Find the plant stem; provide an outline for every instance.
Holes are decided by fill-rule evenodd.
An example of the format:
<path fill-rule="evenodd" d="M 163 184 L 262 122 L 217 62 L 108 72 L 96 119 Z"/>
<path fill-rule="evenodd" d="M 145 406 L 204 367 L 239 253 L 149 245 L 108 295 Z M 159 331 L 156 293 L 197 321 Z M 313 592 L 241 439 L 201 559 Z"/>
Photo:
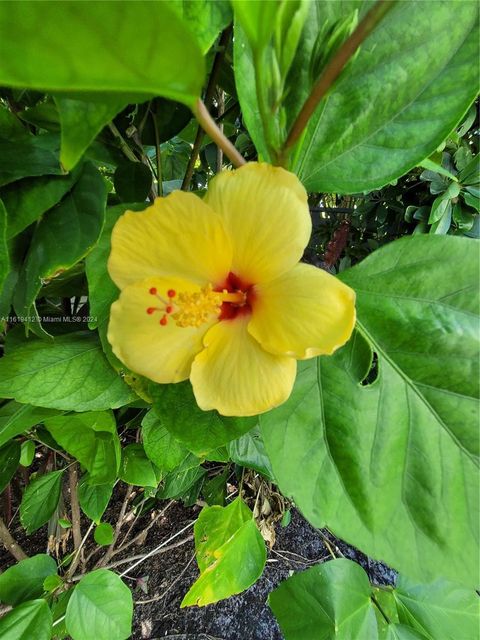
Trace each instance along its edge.
<path fill-rule="evenodd" d="M 69 467 L 69 478 L 70 500 L 72 523 L 72 531 L 75 550 L 78 550 L 81 544 L 82 539 L 81 528 L 81 517 L 77 491 L 78 479 L 78 467 L 76 463 Z"/>
<path fill-rule="evenodd" d="M 109 561 L 112 556 L 114 552 L 114 548 L 120 533 L 123 524 L 126 511 L 131 497 L 133 492 L 133 486 L 129 485 L 127 489 L 125 497 L 121 507 L 120 513 L 116 524 L 113 541 L 108 548 L 105 554 L 101 560 L 95 565 L 95 568 L 103 567 Z"/>
<path fill-rule="evenodd" d="M 129 160 L 133 161 L 138 162 L 139 160 L 128 144 L 122 136 L 120 132 L 114 123 L 110 122 L 108 126 L 113 135 L 117 141 L 120 149 Z"/>
<path fill-rule="evenodd" d="M 158 196 L 163 197 L 163 189 L 161 159 L 161 152 L 159 136 L 158 125 L 156 119 L 156 113 L 150 111 L 153 123 L 155 136 L 156 159 L 157 177 L 157 188 Z"/>
<path fill-rule="evenodd" d="M 205 93 L 204 100 L 205 106 L 208 112 L 212 104 L 218 77 L 220 70 L 232 32 L 232 25 L 229 25 L 222 33 L 219 40 L 217 52 L 213 63 Z M 202 127 L 201 121 L 198 128 L 181 188 L 183 190 L 188 190 L 193 174 L 196 161 L 198 157 L 203 139 L 205 135 L 205 131 Z"/>
<path fill-rule="evenodd" d="M 2 518 L 0 516 L 0 539 L 3 544 L 6 548 L 16 560 L 20 561 L 27 558 L 27 555 L 20 546 L 14 539 L 10 533 Z"/>
<path fill-rule="evenodd" d="M 239 167 L 247 163 L 245 160 L 230 141 L 221 131 L 207 110 L 203 101 L 199 99 L 196 104 L 194 112 L 197 119 L 204 130 L 223 151 L 235 167 Z"/>
<path fill-rule="evenodd" d="M 348 62 L 363 42 L 387 13 L 395 4 L 397 0 L 379 0 L 366 15 L 346 41 L 342 45 L 327 65 L 318 79 L 292 126 L 286 141 L 281 152 L 280 157 L 285 160 L 286 152 L 295 144 L 306 127 L 318 104 L 325 96 Z"/>

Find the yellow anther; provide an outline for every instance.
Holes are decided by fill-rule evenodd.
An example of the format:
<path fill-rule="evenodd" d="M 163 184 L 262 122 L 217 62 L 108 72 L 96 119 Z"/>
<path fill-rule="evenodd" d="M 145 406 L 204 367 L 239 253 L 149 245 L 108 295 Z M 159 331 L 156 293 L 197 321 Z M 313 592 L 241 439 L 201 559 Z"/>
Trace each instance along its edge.
<path fill-rule="evenodd" d="M 178 293 L 178 298 L 175 304 L 178 309 L 172 316 L 179 327 L 197 327 L 207 322 L 214 316 L 218 316 L 221 310 L 222 298 L 223 293 L 213 291 L 212 285 L 208 284 L 198 292 L 189 293 L 185 292 Z"/>

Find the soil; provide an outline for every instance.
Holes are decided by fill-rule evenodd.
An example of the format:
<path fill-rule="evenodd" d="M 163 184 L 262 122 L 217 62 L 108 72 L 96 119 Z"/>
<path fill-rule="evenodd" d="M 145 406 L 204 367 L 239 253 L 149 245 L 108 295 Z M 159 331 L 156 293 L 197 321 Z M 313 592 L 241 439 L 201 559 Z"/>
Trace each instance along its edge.
<path fill-rule="evenodd" d="M 336 539 L 326 530 L 320 531 L 312 527 L 297 511 L 293 510 L 291 521 L 286 527 L 276 524 L 276 542 L 268 557 L 263 575 L 251 588 L 241 594 L 205 607 L 179 608 L 183 597 L 198 576 L 191 527 L 170 543 L 168 551 L 152 556 L 131 570 L 134 560 L 114 568 L 116 572 L 128 571 L 123 578 L 131 587 L 135 604 L 132 640 L 283 640 L 277 623 L 267 604 L 268 595 L 278 584 L 294 573 L 332 558 L 332 551 L 337 557 L 343 555 L 356 561 L 364 567 L 374 584 L 393 584 L 396 573 L 384 565 L 369 559 L 357 550 Z M 150 530 L 140 546 L 134 545 L 111 561 L 118 562 L 123 559 L 145 553 L 167 540 L 197 518 L 200 507 L 185 507 L 176 501 Z M 26 538 L 20 526 L 14 528 L 13 534 L 29 555 L 45 552 L 46 542 L 46 526 Z M 0 566 L 3 570 L 14 562 L 2 547 L 0 551 Z M 132 531 L 136 534 L 146 526 L 146 515 Z M 113 510 L 105 519 L 115 523 Z M 84 532 L 89 523 L 85 522 L 83 526 Z"/>

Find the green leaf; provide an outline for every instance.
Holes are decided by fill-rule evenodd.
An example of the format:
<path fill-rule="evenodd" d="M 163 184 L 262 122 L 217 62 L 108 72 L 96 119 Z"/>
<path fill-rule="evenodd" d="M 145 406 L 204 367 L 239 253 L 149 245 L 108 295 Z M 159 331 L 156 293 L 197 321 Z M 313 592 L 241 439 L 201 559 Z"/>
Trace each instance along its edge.
<path fill-rule="evenodd" d="M 188 29 L 164 3 L 122 3 L 115 7 L 114 19 L 112 19 L 112 6 L 104 3 L 87 4 L 79 3 L 43 4 L 27 1 L 8 7 L 0 7 L 0 57 L 3 62 L 0 74 L 0 84 L 4 86 L 36 88 L 53 92 L 68 91 L 128 95 L 127 101 L 142 101 L 150 95 L 160 95 L 191 104 L 199 97 L 204 77 L 204 64 L 201 52 Z"/>
<path fill-rule="evenodd" d="M 397 3 L 363 44 L 358 54 L 317 109 L 294 156 L 291 167 L 309 191 L 349 193 L 376 189 L 399 177 L 431 155 L 460 121 L 477 93 L 476 65 L 472 62 L 478 58 L 478 7 L 471 3 L 417 1 Z M 315 42 L 314 35 L 325 19 L 323 8 L 330 3 L 312 3 L 311 16 L 307 21 L 313 37 L 302 39 L 298 55 L 298 66 L 293 68 L 299 88 L 290 101 L 289 119 L 293 120 L 310 89 L 299 66 L 311 57 Z M 350 5 L 331 3 L 340 15 L 352 10 Z M 410 28 L 404 29 L 413 13 L 416 19 Z"/>
<path fill-rule="evenodd" d="M 96 544 L 105 546 L 113 543 L 114 537 L 114 530 L 111 524 L 105 522 L 97 525 L 94 531 L 94 537 Z"/>
<path fill-rule="evenodd" d="M 21 450 L 20 445 L 17 441 L 12 440 L 2 447 L 0 449 L 0 494 L 1 494 L 10 481 L 17 469 L 20 459 L 20 454 Z"/>
<path fill-rule="evenodd" d="M 31 440 L 25 440 L 21 445 L 20 461 L 20 465 L 26 467 L 30 466 L 34 458 L 35 452 L 35 443 Z"/>
<path fill-rule="evenodd" d="M 333 356 L 299 363 L 297 379 L 290 399 L 284 405 L 260 417 L 262 436 L 279 486 L 284 494 L 291 497 L 314 527 L 329 526 L 336 535 L 419 581 L 433 580 L 440 574 L 468 585 L 476 585 L 479 489 L 477 480 L 478 368 L 478 242 L 460 237 L 415 236 L 388 244 L 352 269 L 342 273 L 342 279 L 356 290 L 358 325 L 378 356 L 377 378 L 372 384 L 360 385 L 369 373 L 356 365 L 365 342 L 359 334 Z M 462 266 L 452 271 L 451 264 Z"/>
<path fill-rule="evenodd" d="M 44 592 L 43 584 L 45 579 L 49 576 L 56 575 L 57 571 L 57 565 L 53 558 L 45 554 L 39 554 L 22 560 L 17 564 L 7 569 L 4 573 L 0 574 L 0 601 L 7 604 L 14 606 L 31 599 L 39 598 Z"/>
<path fill-rule="evenodd" d="M 480 627 L 479 600 L 473 589 L 469 590 L 459 585 L 443 580 L 427 585 L 416 585 L 401 575 L 398 578 L 396 588 L 393 592 L 397 607 L 400 622 L 411 627 L 422 634 L 430 640 L 442 639 L 455 640 L 459 637 L 459 629 L 464 638 L 476 638 Z"/>
<path fill-rule="evenodd" d="M 160 480 L 161 474 L 157 473 L 155 466 L 147 457 L 142 444 L 132 444 L 122 448 L 122 461 L 119 475 L 122 480 L 129 484 L 147 487 L 157 487 Z"/>
<path fill-rule="evenodd" d="M 49 593 L 56 590 L 59 586 L 63 585 L 63 581 L 61 577 L 56 574 L 50 575 L 45 578 L 43 582 L 43 590 Z"/>
<path fill-rule="evenodd" d="M 64 174 L 63 170 L 61 169 L 57 153 L 43 146 L 43 136 L 32 137 L 21 141 L 9 142 L 0 140 L 0 186 L 6 185 L 25 177 Z M 6 9 L 0 6 L 0 15 Z"/>
<path fill-rule="evenodd" d="M 377 627 L 373 604 L 370 599 L 371 589 L 367 575 L 360 566 L 349 560 L 341 558 L 314 566 L 301 573 L 295 575 L 282 583 L 270 594 L 268 602 L 279 623 L 286 640 L 329 640 L 334 638 L 340 640 L 364 639 L 377 640 Z"/>
<path fill-rule="evenodd" d="M 120 199 L 124 202 L 140 202 L 145 201 L 152 187 L 152 174 L 149 168 L 141 162 L 125 161 L 117 167 L 114 176 L 114 184 L 116 192 Z"/>
<path fill-rule="evenodd" d="M 109 503 L 112 494 L 114 483 L 109 483 L 93 485 L 89 484 L 89 477 L 87 473 L 81 478 L 78 488 L 78 496 L 80 506 L 85 515 L 95 522 L 99 523 Z"/>
<path fill-rule="evenodd" d="M 43 407 L 77 411 L 102 410 L 123 406 L 137 398 L 134 394 L 109 365 L 95 336 L 87 332 L 58 336 L 53 342 L 30 340 L 0 360 L 0 395 L 4 397 L 13 397 L 19 402 L 30 403 Z"/>
<path fill-rule="evenodd" d="M 129 103 L 123 97 L 115 97 L 109 98 L 103 95 L 100 99 L 80 99 L 81 95 L 74 97 L 59 95 L 54 96 L 60 117 L 61 127 L 61 149 L 60 160 L 63 166 L 67 170 L 73 169 L 81 158 L 83 154 L 101 130 Z"/>
<path fill-rule="evenodd" d="M 230 458 L 237 464 L 254 469 L 273 481 L 274 479 L 272 468 L 265 449 L 260 430 L 257 426 L 247 433 L 227 444 L 227 448 Z"/>
<path fill-rule="evenodd" d="M 279 10 L 279 3 L 269 2 L 265 2 L 262 0 L 232 0 L 236 21 L 239 23 L 246 34 L 253 50 L 258 52 L 267 46 L 275 29 L 276 17 Z"/>
<path fill-rule="evenodd" d="M 201 411 L 196 403 L 190 383 L 186 381 L 181 383 L 169 385 L 159 385 L 151 384 L 149 388 L 153 401 L 154 411 L 162 426 L 166 429 L 178 440 L 184 443 L 187 448 L 200 457 L 204 457 L 208 452 L 221 446 L 245 433 L 255 425 L 257 418 L 234 418 L 222 416 L 215 411 Z"/>
<path fill-rule="evenodd" d="M 8 223 L 6 235 L 8 239 L 13 237 L 22 231 L 60 201 L 76 182 L 79 175 L 78 171 L 65 176 L 43 176 L 24 179 L 4 187 L 0 192 L 8 214 Z"/>
<path fill-rule="evenodd" d="M 121 456 L 120 442 L 117 433 L 115 420 L 111 412 L 90 412 L 49 418 L 44 421 L 45 426 L 59 445 L 78 460 L 88 471 L 90 484 L 103 484 L 112 482 L 116 479 L 120 464 Z"/>
<path fill-rule="evenodd" d="M 261 576 L 266 560 L 265 543 L 255 524 L 252 513 L 239 497 L 226 507 L 215 506 L 203 508 L 194 526 L 196 557 L 200 572 L 200 576 L 184 597 L 180 607 L 196 605 L 202 606 L 216 602 L 241 592 L 248 588 Z"/>
<path fill-rule="evenodd" d="M 52 631 L 52 615 L 50 610 L 46 601 L 41 599 L 26 602 L 13 609 L 0 619 L 0 637 L 4 640 L 33 640 L 50 640 Z"/>
<path fill-rule="evenodd" d="M 475 155 L 461 171 L 458 176 L 459 180 L 462 184 L 469 185 L 474 185 L 480 183 L 480 154 Z"/>
<path fill-rule="evenodd" d="M 54 512 L 58 504 L 61 491 L 62 475 L 63 471 L 60 470 L 35 477 L 26 488 L 21 501 L 20 510 L 20 520 L 28 535 L 39 528 L 48 521 Z"/>
<path fill-rule="evenodd" d="M 172 435 L 162 424 L 154 411 L 149 411 L 142 421 L 142 435 L 145 452 L 149 459 L 161 470 L 168 473 L 178 467 L 188 454 L 187 448 Z"/>
<path fill-rule="evenodd" d="M 1 199 L 0 202 L 0 288 L 1 290 L 10 270 L 10 264 L 9 251 L 7 243 L 7 229 L 8 221 L 6 208 Z"/>
<path fill-rule="evenodd" d="M 205 482 L 202 488 L 202 493 L 208 506 L 218 505 L 222 507 L 225 505 L 226 489 L 226 483 L 230 473 L 230 468 L 226 465 L 222 473 Z"/>
<path fill-rule="evenodd" d="M 167 499 L 183 497 L 191 488 L 202 480 L 206 473 L 206 470 L 199 466 L 201 461 L 192 454 L 188 454 L 180 465 L 170 473 L 165 476 L 163 487 L 158 490 L 157 497 L 160 499 Z"/>
<path fill-rule="evenodd" d="M 69 634 L 76 640 L 125 640 L 130 637 L 133 609 L 132 596 L 129 589 L 116 574 L 105 569 L 99 569 L 85 576 L 75 588 L 67 606 L 66 615 L 66 627 Z"/>
<path fill-rule="evenodd" d="M 29 316 L 35 299 L 43 284 L 74 265 L 90 251 L 97 241 L 102 229 L 105 218 L 106 189 L 104 181 L 98 170 L 90 163 L 85 163 L 79 178 L 71 191 L 64 198 L 61 203 L 46 214 L 35 229 L 29 250 L 19 280 L 14 301 L 14 306 L 18 314 Z"/>
<path fill-rule="evenodd" d="M 4 404 L 0 409 L 0 447 L 14 437 L 24 432 L 30 428 L 41 422 L 47 417 L 58 414 L 57 410 L 36 407 L 26 404 L 20 404 L 14 401 L 11 401 Z"/>
<path fill-rule="evenodd" d="M 436 162 L 429 158 L 426 158 L 421 162 L 417 165 L 429 171 L 435 172 L 448 178 L 453 181 L 458 182 L 458 178 L 447 169 L 440 164 Z"/>
<path fill-rule="evenodd" d="M 182 20 L 196 39 L 202 51 L 206 53 L 214 43 L 218 35 L 231 21 L 232 17 L 232 13 L 229 2 L 225 0 L 216 0 L 214 3 L 209 0 L 169 0 L 168 4 Z"/>

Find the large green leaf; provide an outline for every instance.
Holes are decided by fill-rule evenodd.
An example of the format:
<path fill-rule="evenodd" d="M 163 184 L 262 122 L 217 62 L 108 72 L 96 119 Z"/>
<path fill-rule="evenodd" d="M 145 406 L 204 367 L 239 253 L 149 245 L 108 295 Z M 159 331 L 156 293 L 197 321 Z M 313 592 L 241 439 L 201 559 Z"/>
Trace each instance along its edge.
<path fill-rule="evenodd" d="M 357 291 L 358 326 L 368 338 L 378 358 L 378 376 L 373 384 L 361 385 L 368 372 L 369 359 L 365 357 L 365 342 L 359 333 L 334 356 L 301 362 L 292 395 L 287 403 L 260 418 L 263 438 L 277 480 L 282 491 L 293 498 L 306 517 L 317 527 L 328 525 L 337 535 L 419 581 L 431 580 L 440 575 L 472 585 L 477 583 L 479 486 L 478 481 L 478 357 L 478 244 L 473 240 L 455 237 L 417 236 L 392 242 L 343 275 L 343 279 Z"/>
<path fill-rule="evenodd" d="M 45 426 L 59 445 L 78 460 L 88 472 L 90 484 L 103 484 L 115 481 L 120 464 L 121 454 L 120 442 L 117 433 L 115 420 L 111 412 L 89 412 L 49 418 L 44 421 Z"/>
<path fill-rule="evenodd" d="M 104 181 L 98 170 L 90 163 L 86 163 L 78 180 L 72 190 L 57 207 L 50 210 L 43 218 L 35 230 L 26 260 L 18 281 L 14 304 L 17 313 L 28 316 L 35 299 L 44 282 L 71 267 L 88 253 L 97 241 L 103 227 L 105 216 L 106 190 Z"/>
<path fill-rule="evenodd" d="M 251 430 L 238 438 L 227 443 L 227 450 L 231 460 L 237 464 L 247 467 L 252 468 L 261 473 L 274 482 L 273 473 L 270 462 L 266 453 L 265 448 L 259 428 L 256 426 Z"/>
<path fill-rule="evenodd" d="M 0 637 L 4 640 L 33 640 L 50 640 L 52 629 L 52 615 L 49 607 L 46 601 L 42 599 L 29 601 L 24 603 L 15 608 L 0 619 Z"/>
<path fill-rule="evenodd" d="M 31 427 L 43 421 L 44 418 L 57 414 L 57 410 L 36 407 L 26 404 L 20 404 L 14 401 L 11 401 L 4 404 L 0 409 L 0 447 L 14 437 L 22 433 Z"/>
<path fill-rule="evenodd" d="M 308 190 L 316 191 L 350 193 L 378 188 L 404 174 L 431 154 L 459 122 L 478 92 L 478 5 L 470 2 L 413 1 L 397 3 L 363 44 L 359 53 L 317 109 L 295 154 L 292 166 Z M 310 89 L 308 83 L 302 84 L 301 62 L 312 56 L 316 45 L 315 30 L 319 31 L 325 18 L 322 6 L 332 4 L 337 15 L 353 9 L 349 3 L 312 3 L 306 31 L 298 53 L 298 64 L 293 66 L 297 86 L 297 99 L 288 119 L 293 120 L 302 102 L 301 90 L 305 97 Z"/>
<path fill-rule="evenodd" d="M 226 507 L 215 506 L 203 508 L 194 527 L 196 556 L 200 572 L 200 576 L 184 597 L 180 607 L 196 605 L 201 606 L 213 603 L 245 590 L 255 582 L 262 573 L 266 560 L 265 544 L 256 526 L 252 513 L 239 497 Z"/>
<path fill-rule="evenodd" d="M 188 449 L 200 457 L 243 434 L 253 427 L 256 422 L 256 418 L 234 418 L 222 416 L 215 411 L 203 411 L 199 409 L 194 397 L 190 383 L 187 381 L 182 383 L 167 385 L 150 384 L 149 390 L 153 399 L 153 405 L 154 411 L 162 426 L 168 430 L 178 441 L 183 442 Z"/>
<path fill-rule="evenodd" d="M 315 566 L 284 581 L 269 595 L 269 603 L 279 623 L 286 640 L 328 640 L 332 639 L 345 640 L 362 639 L 377 640 L 377 623 L 371 598 L 371 588 L 367 575 L 360 566 L 349 560 L 342 558 Z"/>
<path fill-rule="evenodd" d="M 13 398 L 19 402 L 30 403 L 39 406 L 71 411 L 103 410 L 122 406 L 134 400 L 136 396 L 110 366 L 105 358 L 95 335 L 85 332 L 58 336 L 54 341 L 30 340 L 0 360 L 0 396 Z"/>
<path fill-rule="evenodd" d="M 2 62 L 0 84 L 5 86 L 37 88 L 53 92 L 101 92 L 105 94 L 130 94 L 130 100 L 140 101 L 149 96 L 160 95 L 190 104 L 198 97 L 203 83 L 204 65 L 200 49 L 188 29 L 164 2 L 125 2 L 112 4 L 108 2 L 82 3 L 38 3 L 33 1 L 0 5 L 0 58 Z"/>
<path fill-rule="evenodd" d="M 78 172 L 74 172 L 66 176 L 45 176 L 26 178 L 6 186 L 1 191 L 1 196 L 8 213 L 7 238 L 11 238 L 19 233 L 60 201 L 63 197 L 72 187 L 78 178 Z"/>
<path fill-rule="evenodd" d="M 17 564 L 11 567 L 0 575 L 0 601 L 14 606 L 27 600 L 36 598 L 41 596 L 44 592 L 43 583 L 46 577 L 56 575 L 57 571 L 57 565 L 53 558 L 45 554 L 39 554 L 22 560 Z"/>
<path fill-rule="evenodd" d="M 99 569 L 85 576 L 77 585 L 68 603 L 66 613 L 66 627 L 69 634 L 75 640 L 125 640 L 130 637 L 133 608 L 132 597 L 130 590 L 115 573 L 104 569 Z"/>
<path fill-rule="evenodd" d="M 28 535 L 39 528 L 49 520 L 58 505 L 61 489 L 62 475 L 63 471 L 61 470 L 35 477 L 28 485 L 23 495 L 20 507 L 20 520 Z"/>

